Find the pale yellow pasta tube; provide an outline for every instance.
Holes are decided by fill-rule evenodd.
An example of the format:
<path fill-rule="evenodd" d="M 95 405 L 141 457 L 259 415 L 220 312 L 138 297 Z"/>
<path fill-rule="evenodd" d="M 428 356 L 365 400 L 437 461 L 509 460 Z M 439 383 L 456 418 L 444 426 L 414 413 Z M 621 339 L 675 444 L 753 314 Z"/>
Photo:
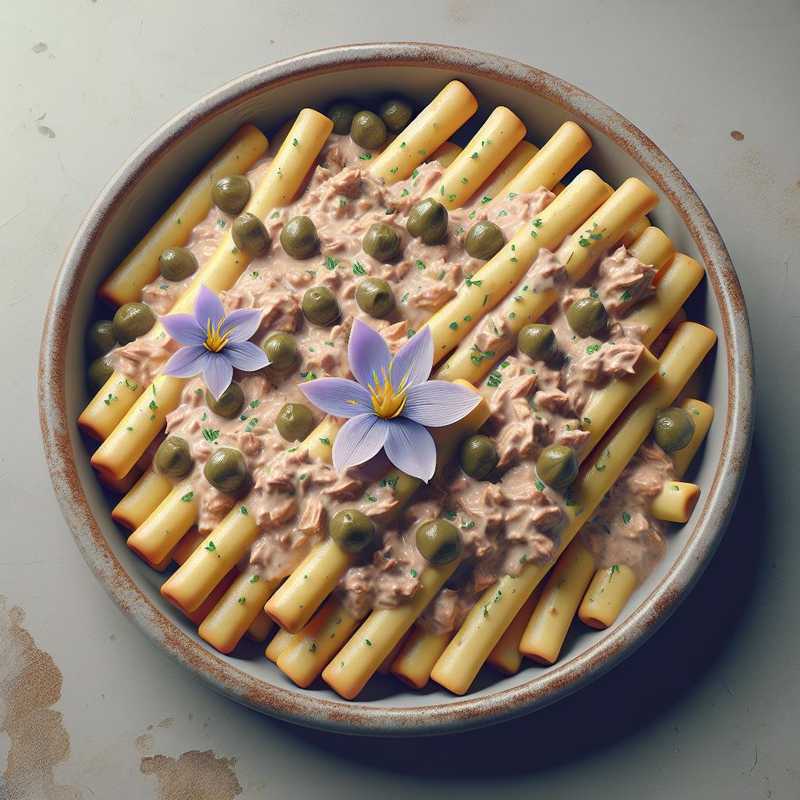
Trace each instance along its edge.
<path fill-rule="evenodd" d="M 197 527 L 192 527 L 183 537 L 174 549 L 171 555 L 173 560 L 179 565 L 183 564 L 189 557 L 200 545 L 205 538 Z"/>
<path fill-rule="evenodd" d="M 650 510 L 654 517 L 659 520 L 682 524 L 688 521 L 699 497 L 700 489 L 696 484 L 678 481 L 666 481 L 663 486 L 661 492 L 653 499 Z"/>
<path fill-rule="evenodd" d="M 668 264 L 675 254 L 673 243 L 665 233 L 656 227 L 647 225 L 644 229 L 627 248 L 630 254 L 647 264 L 654 266 L 659 272 Z M 639 227 L 635 224 L 632 229 Z"/>
<path fill-rule="evenodd" d="M 434 198 L 448 209 L 460 207 L 475 193 L 480 186 L 497 168 L 524 136 L 526 131 L 524 124 L 514 113 L 504 106 L 498 106 L 465 147 L 446 170 L 434 192 Z"/>
<path fill-rule="evenodd" d="M 265 610 L 281 627 L 292 632 L 299 631 L 310 619 L 353 561 L 354 556 L 345 552 L 331 539 L 327 538 L 310 552 L 267 603 Z M 482 400 L 466 417 L 452 425 L 431 430 L 437 450 L 437 471 L 441 472 L 451 460 L 459 444 L 465 436 L 475 432 L 482 426 L 489 416 L 488 404 Z M 400 513 L 420 485 L 420 481 L 395 471 L 394 477 L 398 479 L 394 489 L 398 505 L 395 514 Z M 475 390 L 470 384 L 462 381 L 463 386 Z"/>
<path fill-rule="evenodd" d="M 79 418 L 79 425 L 91 435 L 104 441 L 93 456 L 92 464 L 98 469 L 119 478 L 126 474 L 163 426 L 165 415 L 177 406 L 185 380 L 159 375 L 150 388 L 142 387 L 115 372 L 100 392 L 111 386 L 115 399 L 107 404 L 107 394 L 97 393 Z M 318 155 L 332 128 L 331 120 L 315 111 L 305 108 L 298 116 L 287 139 L 276 154 L 265 177 L 253 193 L 246 210 L 263 220 L 274 207 L 288 204 L 294 197 Z M 192 311 L 199 288 L 203 285 L 216 292 L 229 289 L 245 269 L 252 257 L 236 248 L 229 228 L 215 253 L 195 274 L 187 289 L 172 308 L 172 313 L 188 313 Z M 165 333 L 158 323 L 147 336 L 156 337 Z"/>
<path fill-rule="evenodd" d="M 495 256 L 473 275 L 469 275 L 457 295 L 431 316 L 426 324 L 430 328 L 435 344 L 434 360 L 438 361 L 457 346 L 482 317 L 498 304 L 525 274 L 542 248 L 554 249 L 569 233 L 577 228 L 602 204 L 608 199 L 610 191 L 604 182 L 593 172 L 584 171 L 534 219 L 520 229 Z M 463 374 L 450 365 L 450 360 L 439 372 L 439 377 L 451 380 L 473 374 L 474 370 L 468 370 Z M 541 313 L 556 299 L 556 292 L 544 292 L 533 296 L 543 298 Z M 470 363 L 469 352 L 465 362 Z"/>
<path fill-rule="evenodd" d="M 609 490 L 651 430 L 657 412 L 672 403 L 685 383 L 714 344 L 716 338 L 714 332 L 700 325 L 686 322 L 677 329 L 661 360 L 659 371 L 626 411 L 584 464 L 570 492 L 575 504 L 566 507 L 567 522 L 561 534 L 556 558 L 563 552 Z M 486 592 L 470 612 L 464 623 L 435 666 L 432 675 L 433 679 L 452 692 L 459 694 L 466 692 L 491 651 L 516 614 L 549 569 L 549 565 L 527 564 L 517 577 L 505 576 Z"/>
<path fill-rule="evenodd" d="M 624 235 L 619 242 L 629 248 L 650 226 L 649 218 L 644 215 L 637 220 L 636 220 L 629 230 Z"/>
<path fill-rule="evenodd" d="M 494 346 L 491 357 L 476 358 L 476 334 L 457 341 L 462 324 L 455 330 L 449 327 L 452 321 L 480 312 L 481 293 L 497 294 L 497 300 L 487 300 L 487 305 L 494 306 L 523 279 L 541 247 L 552 248 L 568 231 L 577 230 L 558 248 L 557 255 L 572 283 L 580 280 L 604 250 L 617 241 L 638 217 L 650 210 L 658 200 L 656 194 L 638 179 L 629 178 L 609 198 L 607 188 L 594 173 L 583 172 L 530 225 L 526 226 L 507 243 L 505 247 L 472 278 L 470 284 L 429 320 L 435 342 L 442 342 L 437 349 L 438 356 L 458 344 L 458 348 L 438 371 L 437 377 L 450 380 L 463 378 L 477 384 L 516 343 L 516 335 L 523 326 L 538 319 L 559 297 L 558 290 L 552 289 L 536 293 L 524 287 L 512 295 L 515 307 L 503 317 L 504 339 Z M 593 176 L 593 182 L 598 190 L 595 201 L 607 198 L 592 216 L 586 219 L 587 206 L 581 206 L 582 223 L 572 218 L 567 231 L 560 229 L 558 237 L 549 236 L 549 225 L 552 214 L 560 214 L 563 202 L 570 203 L 576 193 L 575 186 L 587 175 Z"/>
<path fill-rule="evenodd" d="M 680 406 L 689 413 L 694 423 L 694 429 L 692 438 L 687 446 L 671 454 L 675 475 L 679 478 L 684 476 L 688 470 L 691 463 L 704 441 L 714 418 L 714 410 L 712 406 L 702 401 L 695 399 L 686 399 Z"/>
<path fill-rule="evenodd" d="M 265 581 L 258 574 L 243 572 L 238 575 L 203 621 L 198 630 L 200 637 L 219 651 L 226 654 L 231 653 L 262 611 L 264 604 L 280 582 L 279 580 Z"/>
<path fill-rule="evenodd" d="M 414 169 L 435 151 L 477 111 L 477 99 L 463 83 L 454 80 L 447 84 L 439 93 L 373 162 L 370 171 L 373 177 L 392 183 L 409 177 Z"/>
<path fill-rule="evenodd" d="M 595 572 L 595 563 L 592 556 L 578 539 L 574 539 L 559 559 L 548 579 L 540 597 L 519 641 L 520 648 L 529 657 L 540 663 L 551 664 L 556 661 L 576 611 Z"/>
<path fill-rule="evenodd" d="M 190 611 L 179 607 L 179 610 L 191 621 L 196 625 L 200 625 L 205 618 L 212 610 L 227 590 L 234 579 L 236 573 L 235 570 L 231 570 L 221 579 L 206 598 L 194 609 Z"/>
<path fill-rule="evenodd" d="M 532 143 L 523 140 L 519 142 L 478 190 L 475 195 L 484 202 L 488 202 L 498 196 L 508 184 L 512 180 L 519 174 L 522 169 L 540 150 Z M 563 174 L 567 173 L 566 169 Z"/>
<path fill-rule="evenodd" d="M 507 198 L 511 195 L 532 192 L 541 187 L 551 188 L 591 149 L 591 141 L 587 134 L 575 123 L 570 121 L 563 124 L 517 175 L 505 185 L 497 196 L 498 200 Z"/>
<path fill-rule="evenodd" d="M 247 637 L 252 640 L 260 643 L 265 641 L 275 626 L 274 622 L 261 610 L 254 621 L 250 625 L 247 631 Z"/>
<path fill-rule="evenodd" d="M 538 600 L 541 587 L 537 587 L 514 618 L 493 649 L 487 659 L 487 663 L 507 675 L 515 674 L 519 670 L 522 660 L 522 655 L 519 649 L 520 640 Z"/>
<path fill-rule="evenodd" d="M 433 666 L 447 645 L 451 637 L 452 633 L 431 633 L 415 625 L 391 665 L 391 673 L 414 688 L 421 689 L 428 683 Z"/>
<path fill-rule="evenodd" d="M 462 149 L 459 145 L 451 141 L 445 141 L 430 157 L 429 161 L 438 162 L 444 169 L 451 165 Z"/>
<path fill-rule="evenodd" d="M 142 472 L 135 466 L 123 479 L 115 479 L 108 475 L 98 474 L 98 478 L 101 484 L 107 489 L 113 493 L 123 495 L 132 489 L 135 483 L 140 479 Z"/>
<path fill-rule="evenodd" d="M 377 671 L 380 674 L 386 675 L 390 674 L 392 664 L 403 645 L 408 637 L 408 635 L 398 642 L 398 643 L 380 665 Z"/>
<path fill-rule="evenodd" d="M 159 275 L 159 258 L 164 249 L 186 244 L 193 228 L 205 218 L 212 206 L 212 189 L 217 180 L 231 174 L 244 174 L 267 150 L 268 140 L 255 126 L 247 124 L 242 126 L 163 214 L 134 249 L 101 285 L 98 291 L 99 297 L 117 306 L 140 300 L 142 289 Z"/>
<path fill-rule="evenodd" d="M 361 625 L 323 671 L 322 678 L 339 694 L 347 699 L 353 699 L 362 689 L 394 647 L 403 637 L 428 604 L 439 591 L 458 565 L 458 559 L 443 566 L 428 565 L 420 576 L 420 588 L 409 601 L 398 607 L 374 610 Z"/>
<path fill-rule="evenodd" d="M 170 480 L 156 471 L 152 467 L 145 471 L 136 483 L 120 500 L 112 511 L 112 518 L 119 524 L 133 531 L 140 526 L 170 492 L 173 486 Z"/>
<path fill-rule="evenodd" d="M 591 581 L 579 608 L 579 617 L 583 623 L 593 628 L 600 629 L 607 627 L 614 622 L 633 592 L 637 584 L 637 577 L 631 568 L 624 564 L 615 564 L 610 567 L 597 571 Z"/>
<path fill-rule="evenodd" d="M 348 613 L 335 598 L 330 597 L 303 630 L 287 639 L 286 643 L 277 656 L 277 665 L 293 682 L 304 688 L 308 686 L 315 680 L 352 634 L 358 625 L 358 621 Z"/>
<path fill-rule="evenodd" d="M 178 483 L 142 524 L 132 532 L 127 541 L 128 547 L 152 566 L 163 562 L 182 538 L 197 521 L 197 504 L 190 480 Z"/>
<path fill-rule="evenodd" d="M 237 503 L 187 560 L 161 587 L 161 594 L 180 609 L 191 612 L 206 599 L 216 585 L 245 555 L 259 533 L 259 528 L 252 514 L 247 511 L 246 497 L 244 502 Z M 329 458 L 330 446 L 321 443 L 320 439 L 335 436 L 336 424 L 325 419 L 313 430 L 300 446 L 307 447 L 312 458 Z"/>
<path fill-rule="evenodd" d="M 267 659 L 273 662 L 277 662 L 278 658 L 283 651 L 296 639 L 296 635 L 289 633 L 289 632 L 279 628 L 268 645 L 265 651 L 265 655 Z"/>

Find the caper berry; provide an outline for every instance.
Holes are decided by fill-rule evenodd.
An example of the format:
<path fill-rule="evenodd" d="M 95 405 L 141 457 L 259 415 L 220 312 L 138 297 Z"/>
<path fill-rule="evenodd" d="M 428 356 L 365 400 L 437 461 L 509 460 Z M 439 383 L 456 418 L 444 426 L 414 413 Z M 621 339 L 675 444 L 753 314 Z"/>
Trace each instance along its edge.
<path fill-rule="evenodd" d="M 132 302 L 122 305 L 116 312 L 113 319 L 113 333 L 116 340 L 122 344 L 126 344 L 143 335 L 151 329 L 156 321 L 155 315 L 149 306 L 141 302 Z"/>
<path fill-rule="evenodd" d="M 373 223 L 363 238 L 362 244 L 364 251 L 377 260 L 383 263 L 391 262 L 399 255 L 401 247 L 401 239 L 397 230 L 392 226 L 386 223 Z"/>
<path fill-rule="evenodd" d="M 557 491 L 564 491 L 574 480 L 578 472 L 578 464 L 575 452 L 571 447 L 560 445 L 550 445 L 542 450 L 537 460 L 536 469 L 540 479 Z"/>
<path fill-rule="evenodd" d="M 460 450 L 460 462 L 462 470 L 468 475 L 476 479 L 481 480 L 488 476 L 497 465 L 499 457 L 494 441 L 487 436 L 478 434 L 468 437 L 462 442 Z"/>
<path fill-rule="evenodd" d="M 88 330 L 86 343 L 89 354 L 94 357 L 106 355 L 116 345 L 116 341 L 113 330 L 113 323 L 109 320 L 99 320 L 91 324 Z"/>
<path fill-rule="evenodd" d="M 114 374 L 114 368 L 108 355 L 104 355 L 92 361 L 88 368 L 88 382 L 93 391 L 97 392 L 109 379 Z"/>
<path fill-rule="evenodd" d="M 337 513 L 330 521 L 329 529 L 331 537 L 339 547 L 350 553 L 358 553 L 372 543 L 377 529 L 371 519 L 361 512 L 355 509 L 345 509 Z"/>
<path fill-rule="evenodd" d="M 209 409 L 214 413 L 226 419 L 233 419 L 238 415 L 244 403 L 244 393 L 241 387 L 238 383 L 233 382 L 228 387 L 216 400 L 207 389 L 205 394 L 206 402 Z"/>
<path fill-rule="evenodd" d="M 162 277 L 167 280 L 175 282 L 184 280 L 196 272 L 199 266 L 196 257 L 188 248 L 176 246 L 168 248 L 162 252 L 159 258 L 159 266 Z"/>
<path fill-rule="evenodd" d="M 421 524 L 416 532 L 416 547 L 426 560 L 435 565 L 442 565 L 450 563 L 461 556 L 462 550 L 462 541 L 458 529 L 451 523 L 443 519 L 437 519 Z"/>
<path fill-rule="evenodd" d="M 365 278 L 357 287 L 355 296 L 358 306 L 366 313 L 375 318 L 383 319 L 392 313 L 395 307 L 395 297 L 389 284 L 384 280 L 376 278 Z"/>
<path fill-rule="evenodd" d="M 270 246 L 271 242 L 270 236 L 261 220 L 249 211 L 239 215 L 232 224 L 232 237 L 237 248 L 251 256 L 256 257 L 264 254 Z"/>
<path fill-rule="evenodd" d="M 353 118 L 358 111 L 358 106 L 351 102 L 346 100 L 342 100 L 335 103 L 328 108 L 326 114 L 333 122 L 333 132 L 340 135 L 344 135 L 350 133 L 351 126 Z"/>
<path fill-rule="evenodd" d="M 364 148 L 372 150 L 379 148 L 385 141 L 387 134 L 386 126 L 383 120 L 371 111 L 362 110 L 357 112 L 353 117 L 350 129 L 350 135 L 354 142 Z"/>
<path fill-rule="evenodd" d="M 304 294 L 302 302 L 302 310 L 305 317 L 313 324 L 326 327 L 334 324 L 340 318 L 340 311 L 338 303 L 332 291 L 324 286 L 316 286 L 308 289 Z"/>
<path fill-rule="evenodd" d="M 413 108 L 409 102 L 401 98 L 390 98 L 382 103 L 379 110 L 380 116 L 388 129 L 394 132 L 398 132 L 405 128 L 409 123 L 413 115 Z"/>
<path fill-rule="evenodd" d="M 671 453 L 685 448 L 691 440 L 695 429 L 695 424 L 690 415 L 686 410 L 676 407 L 671 407 L 658 413 L 653 429 L 653 435 L 656 442 L 665 452 Z"/>
<path fill-rule="evenodd" d="M 605 330 L 608 320 L 607 311 L 600 300 L 591 296 L 587 296 L 576 301 L 567 309 L 566 316 L 569 325 L 576 334 L 581 337 L 597 336 Z"/>
<path fill-rule="evenodd" d="M 518 349 L 526 355 L 535 360 L 547 360 L 555 354 L 557 345 L 555 335 L 551 326 L 546 324 L 528 324 L 521 329 L 518 335 L 517 342 Z"/>
<path fill-rule="evenodd" d="M 305 259 L 310 257 L 318 250 L 319 240 L 316 228 L 312 220 L 306 216 L 297 216 L 288 221 L 284 226 L 280 235 L 280 243 L 287 254 L 296 259 Z"/>
<path fill-rule="evenodd" d="M 265 352 L 270 362 L 270 368 L 280 373 L 286 373 L 296 368 L 300 361 L 300 354 L 295 337 L 288 333 L 276 332 L 268 336 L 262 344 L 262 348 Z"/>
<path fill-rule="evenodd" d="M 481 221 L 472 226 L 467 235 L 464 242 L 465 249 L 471 257 L 483 260 L 489 260 L 501 250 L 505 244 L 505 237 L 501 229 L 494 223 L 487 221 Z"/>
<path fill-rule="evenodd" d="M 239 214 L 245 207 L 250 198 L 251 192 L 251 186 L 249 180 L 244 175 L 229 175 L 218 180 L 212 189 L 212 199 L 215 205 L 222 211 L 232 215 Z"/>
<path fill-rule="evenodd" d="M 314 420 L 310 409 L 306 405 L 298 403 L 286 403 L 281 409 L 276 420 L 276 426 L 281 436 L 286 440 L 291 442 L 305 439 L 314 427 Z"/>
<path fill-rule="evenodd" d="M 226 494 L 235 495 L 241 492 L 249 482 L 249 475 L 244 457 L 240 451 L 232 448 L 221 447 L 214 452 L 205 464 L 204 471 L 204 476 L 213 487 Z"/>
<path fill-rule="evenodd" d="M 446 236 L 448 225 L 448 212 L 444 206 L 432 198 L 427 198 L 412 208 L 409 214 L 406 226 L 408 233 L 412 236 L 421 239 L 423 243 L 430 245 L 441 243 Z"/>
<path fill-rule="evenodd" d="M 154 459 L 155 466 L 158 472 L 173 478 L 179 479 L 185 477 L 191 470 L 193 461 L 188 443 L 183 438 L 176 436 L 169 436 L 161 443 L 156 452 Z"/>

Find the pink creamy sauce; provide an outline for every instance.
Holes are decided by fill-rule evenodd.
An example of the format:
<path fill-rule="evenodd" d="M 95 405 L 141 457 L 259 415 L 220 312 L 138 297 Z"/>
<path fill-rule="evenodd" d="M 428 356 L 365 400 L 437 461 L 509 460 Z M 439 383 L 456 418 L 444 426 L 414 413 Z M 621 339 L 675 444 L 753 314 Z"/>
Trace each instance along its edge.
<path fill-rule="evenodd" d="M 449 235 L 443 245 L 428 246 L 406 234 L 405 223 L 411 207 L 434 193 L 444 170 L 436 163 L 424 164 L 407 180 L 388 187 L 370 178 L 365 152 L 348 138 L 332 135 L 297 202 L 272 212 L 264 222 L 273 240 L 267 255 L 253 260 L 231 289 L 220 296 L 227 311 L 245 307 L 260 308 L 263 318 L 255 342 L 278 330 L 294 334 L 302 357 L 297 372 L 285 377 L 265 372 L 233 375 L 244 390 L 245 404 L 239 416 L 229 421 L 209 411 L 200 377 L 187 381 L 179 406 L 167 416 L 166 434 L 186 438 L 195 461 L 189 480 L 200 509 L 198 526 L 207 533 L 235 506 L 255 518 L 261 531 L 244 566 L 270 580 L 288 575 L 316 543 L 326 536 L 328 520 L 341 508 L 355 507 L 382 524 L 377 547 L 342 576 L 338 591 L 348 610 L 356 616 L 404 602 L 418 591 L 425 562 L 413 543 L 417 524 L 443 514 L 459 527 L 465 544 L 465 563 L 426 611 L 421 623 L 433 630 L 449 631 L 459 624 L 480 592 L 505 573 L 518 574 L 525 562 L 548 563 L 554 556 L 564 515 L 564 498 L 538 482 L 533 467 L 541 449 L 554 441 L 579 448 L 589 434 L 581 426 L 581 413 L 594 389 L 632 370 L 642 351 L 641 331 L 626 329 L 619 317 L 649 292 L 653 272 L 620 248 L 604 259 L 592 281 L 613 320 L 607 340 L 576 339 L 566 323 L 563 311 L 586 289 L 566 290 L 564 267 L 552 252 L 543 250 L 519 286 L 470 336 L 477 358 L 491 358 L 492 348 L 510 336 L 504 321 L 513 313 L 514 294 L 556 288 L 563 290 L 561 305 L 548 316 L 566 359 L 548 365 L 513 351 L 489 376 L 483 389 L 490 398 L 492 414 L 485 430 L 495 438 L 501 456 L 495 481 L 475 481 L 456 469 L 442 487 L 426 487 L 399 516 L 394 483 L 354 473 L 339 476 L 328 463 L 311 457 L 306 447 L 284 441 L 275 428 L 276 417 L 285 402 L 307 402 L 298 387 L 302 381 L 330 375 L 349 376 L 346 354 L 348 334 L 357 316 L 382 332 L 394 352 L 484 264 L 467 256 L 462 243 L 470 226 L 487 218 L 500 226 L 508 239 L 555 197 L 545 189 L 489 205 L 480 200 L 449 213 Z M 241 450 L 253 480 L 247 495 L 235 499 L 217 491 L 203 478 L 203 465 L 219 446 Z M 164 335 L 143 338 L 115 351 L 115 365 L 134 381 L 151 382 L 175 347 Z M 364 276 L 381 277 L 393 287 L 398 308 L 388 321 L 375 320 L 362 313 L 355 301 L 355 289 Z M 285 254 L 278 239 L 284 224 L 297 214 L 312 217 L 320 239 L 320 254 L 303 261 Z M 338 299 L 342 315 L 335 325 L 327 329 L 307 324 L 300 307 L 304 291 L 315 284 L 329 287 Z M 381 264 L 363 251 L 361 241 L 374 222 L 392 223 L 403 238 L 401 256 L 392 264 Z M 202 266 L 219 245 L 233 219 L 214 209 L 193 232 L 188 244 Z M 144 289 L 144 299 L 164 314 L 186 285 L 157 280 Z M 647 561 L 640 552 L 628 554 L 615 526 L 608 525 L 620 562 Z M 269 156 L 247 173 L 254 185 L 270 165 Z M 638 508 L 620 487 L 615 502 Z M 630 492 L 639 491 L 639 481 L 626 481 Z M 652 527 L 644 505 L 637 514 Z M 312 407 L 315 422 L 323 416 Z"/>

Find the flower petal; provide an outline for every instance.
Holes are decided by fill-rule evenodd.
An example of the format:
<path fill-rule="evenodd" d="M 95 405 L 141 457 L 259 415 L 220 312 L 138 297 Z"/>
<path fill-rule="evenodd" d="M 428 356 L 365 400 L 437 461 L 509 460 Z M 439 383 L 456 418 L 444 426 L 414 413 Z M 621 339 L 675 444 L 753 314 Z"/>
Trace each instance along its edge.
<path fill-rule="evenodd" d="M 261 309 L 242 308 L 235 310 L 226 317 L 223 327 L 223 332 L 228 336 L 229 342 L 234 343 L 244 342 L 250 339 L 255 333 L 260 325 L 263 314 Z"/>
<path fill-rule="evenodd" d="M 419 478 L 427 483 L 433 477 L 436 466 L 436 449 L 434 441 L 429 431 L 424 427 L 408 419 L 400 417 L 392 420 L 388 425 L 388 432 L 384 445 L 385 451 L 390 461 L 398 468 L 410 476 Z"/>
<path fill-rule="evenodd" d="M 159 317 L 160 321 L 170 337 L 176 341 L 183 345 L 202 345 L 206 337 L 206 331 L 199 326 L 194 316 L 189 314 L 172 314 Z"/>
<path fill-rule="evenodd" d="M 203 375 L 204 381 L 208 389 L 214 398 L 218 399 L 221 395 L 231 384 L 233 373 L 233 367 L 223 353 L 216 353 L 208 352 L 204 364 Z"/>
<path fill-rule="evenodd" d="M 363 414 L 373 414 L 370 396 L 366 389 L 354 381 L 341 378 L 321 378 L 299 384 L 299 388 L 308 399 L 312 403 L 323 411 L 334 416 L 348 418 Z"/>
<path fill-rule="evenodd" d="M 405 386 L 412 386 L 426 381 L 431 373 L 433 362 L 433 342 L 429 327 L 425 327 L 411 338 L 397 353 L 392 362 L 392 382 L 395 388 L 399 387 L 405 378 Z"/>
<path fill-rule="evenodd" d="M 388 346 L 382 336 L 362 320 L 355 319 L 350 334 L 348 350 L 348 357 L 350 370 L 358 382 L 366 387 L 372 382 L 373 371 L 380 376 L 391 360 L 391 356 Z"/>
<path fill-rule="evenodd" d="M 195 345 L 181 348 L 172 355 L 164 367 L 163 374 L 184 378 L 192 377 L 204 371 L 205 367 L 205 360 L 209 353 L 203 345 Z"/>
<path fill-rule="evenodd" d="M 347 468 L 361 464 L 376 455 L 384 445 L 390 424 L 386 421 L 372 414 L 360 414 L 346 422 L 339 431 L 334 442 L 332 456 L 335 469 L 339 472 L 344 472 Z"/>
<path fill-rule="evenodd" d="M 204 285 L 201 285 L 195 302 L 194 315 L 197 322 L 200 327 L 205 330 L 210 319 L 213 327 L 225 316 L 224 309 L 220 300 L 216 294 Z"/>
<path fill-rule="evenodd" d="M 402 412 L 402 416 L 427 427 L 440 427 L 454 423 L 466 416 L 478 405 L 481 399 L 480 394 L 464 386 L 441 380 L 432 380 L 412 387 L 408 390 L 406 403 Z"/>
<path fill-rule="evenodd" d="M 221 353 L 231 364 L 235 368 L 247 372 L 252 372 L 268 366 L 269 360 L 264 350 L 252 342 L 248 341 L 238 342 L 239 343 L 228 344 Z"/>

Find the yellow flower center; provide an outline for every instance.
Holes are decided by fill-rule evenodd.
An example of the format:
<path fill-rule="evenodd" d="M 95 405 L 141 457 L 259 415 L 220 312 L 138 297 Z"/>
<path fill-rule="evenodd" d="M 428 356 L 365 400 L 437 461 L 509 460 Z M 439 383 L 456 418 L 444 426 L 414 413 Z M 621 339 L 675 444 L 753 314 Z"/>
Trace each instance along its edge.
<path fill-rule="evenodd" d="M 404 377 L 397 389 L 392 386 L 391 374 L 387 375 L 385 368 L 382 372 L 382 380 L 377 374 L 373 372 L 373 383 L 369 387 L 373 408 L 377 416 L 387 419 L 395 418 L 401 414 L 407 399 L 407 393 L 406 378 Z"/>
<path fill-rule="evenodd" d="M 210 318 L 207 323 L 206 338 L 203 344 L 206 349 L 212 352 L 220 352 L 228 344 L 229 338 L 227 332 L 223 333 L 222 328 L 223 320 L 221 319 L 213 326 Z"/>

